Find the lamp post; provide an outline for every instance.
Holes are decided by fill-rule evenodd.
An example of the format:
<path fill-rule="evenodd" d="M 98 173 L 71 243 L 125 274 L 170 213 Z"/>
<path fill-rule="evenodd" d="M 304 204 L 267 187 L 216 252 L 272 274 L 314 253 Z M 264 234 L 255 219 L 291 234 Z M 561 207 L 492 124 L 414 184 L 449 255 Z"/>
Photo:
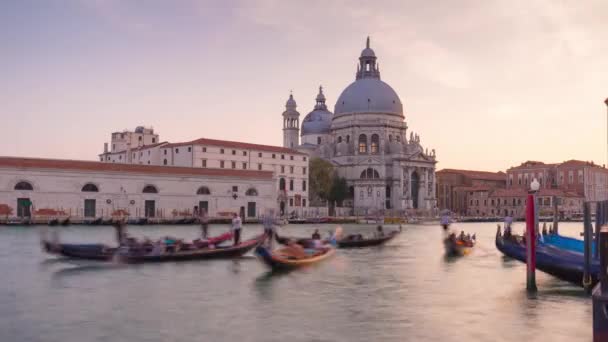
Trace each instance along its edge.
<path fill-rule="evenodd" d="M 537 288 L 535 278 L 536 252 L 536 234 L 538 218 L 537 201 L 537 193 L 540 188 L 540 184 L 536 178 L 530 183 L 530 190 L 527 197 L 526 218 L 526 253 L 527 275 L 527 290 L 531 292 L 536 292 Z"/>

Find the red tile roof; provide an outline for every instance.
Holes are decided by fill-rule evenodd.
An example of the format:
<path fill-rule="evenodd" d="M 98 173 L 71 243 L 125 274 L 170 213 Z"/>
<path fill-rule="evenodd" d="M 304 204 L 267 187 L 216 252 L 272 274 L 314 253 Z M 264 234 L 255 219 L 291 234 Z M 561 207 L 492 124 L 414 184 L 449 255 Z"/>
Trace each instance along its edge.
<path fill-rule="evenodd" d="M 184 167 L 162 166 L 132 164 L 112 163 L 106 163 L 93 161 L 50 159 L 27 158 L 13 157 L 0 157 L 0 168 L 35 169 L 53 169 L 98 172 L 137 173 L 141 174 L 164 175 L 203 176 L 228 177 L 248 178 L 259 179 L 272 179 L 272 172 L 268 171 L 225 169 L 194 168 Z"/>
<path fill-rule="evenodd" d="M 230 148 L 249 149 L 273 152 L 293 154 L 306 155 L 305 153 L 300 152 L 296 150 L 283 147 L 267 145 L 256 144 L 232 141 L 209 139 L 205 138 L 201 138 L 191 141 L 187 142 L 171 143 L 166 145 L 165 147 L 174 147 L 192 145 L 204 145 L 224 147 Z"/>
<path fill-rule="evenodd" d="M 439 174 L 444 173 L 454 173 L 461 174 L 474 179 L 491 180 L 498 180 L 502 181 L 502 180 L 506 181 L 506 174 L 503 172 L 497 172 L 479 171 L 471 170 L 449 169 L 442 169 L 442 170 L 435 172 Z"/>

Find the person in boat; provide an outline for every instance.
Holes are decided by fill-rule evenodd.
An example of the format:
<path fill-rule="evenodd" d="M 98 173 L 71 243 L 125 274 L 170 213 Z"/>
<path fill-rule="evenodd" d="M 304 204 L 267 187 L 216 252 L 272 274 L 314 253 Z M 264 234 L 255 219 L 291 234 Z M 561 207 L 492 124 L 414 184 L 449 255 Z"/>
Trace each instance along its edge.
<path fill-rule="evenodd" d="M 296 259 L 300 259 L 308 257 L 308 255 L 305 251 L 303 247 L 292 240 L 289 240 L 287 245 L 288 246 L 282 249 L 282 253 L 290 258 Z"/>
<path fill-rule="evenodd" d="M 461 241 L 465 241 L 466 237 L 466 236 L 464 232 L 465 231 L 461 231 L 460 235 L 459 236 L 459 240 Z"/>
<path fill-rule="evenodd" d="M 115 228 L 116 234 L 116 239 L 119 246 L 121 246 L 124 244 L 126 237 L 126 226 L 123 220 L 118 220 L 113 222 L 113 227 Z"/>
<path fill-rule="evenodd" d="M 233 216 L 232 224 L 232 228 L 234 236 L 234 245 L 238 245 L 240 243 L 240 239 L 242 226 L 242 221 L 240 217 L 237 213 L 234 213 Z"/>
<path fill-rule="evenodd" d="M 320 240 L 321 238 L 321 234 L 319 233 L 319 229 L 315 229 L 314 233 L 312 235 L 312 239 L 315 240 Z"/>
<path fill-rule="evenodd" d="M 274 238 L 274 212 L 272 209 L 268 209 L 270 210 L 267 210 L 264 216 L 263 221 L 264 231 L 267 237 L 267 246 L 272 249 L 273 242 Z"/>
<path fill-rule="evenodd" d="M 476 234 L 475 233 L 471 236 L 471 240 L 476 240 Z"/>
<path fill-rule="evenodd" d="M 376 236 L 379 237 L 384 237 L 384 234 L 383 227 L 380 225 L 377 226 Z"/>
<path fill-rule="evenodd" d="M 451 222 L 450 216 L 448 214 L 444 214 L 441 218 L 441 222 L 440 223 L 444 230 L 447 231 Z"/>
<path fill-rule="evenodd" d="M 205 209 L 201 209 L 200 212 L 200 218 L 202 237 L 203 239 L 207 239 L 208 235 L 208 225 L 209 219 L 207 213 Z"/>

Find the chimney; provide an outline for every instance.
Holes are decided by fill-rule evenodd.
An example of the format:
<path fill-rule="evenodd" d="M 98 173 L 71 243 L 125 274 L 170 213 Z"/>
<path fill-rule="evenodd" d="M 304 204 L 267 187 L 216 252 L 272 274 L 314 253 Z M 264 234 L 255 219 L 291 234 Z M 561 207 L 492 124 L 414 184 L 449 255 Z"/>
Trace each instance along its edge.
<path fill-rule="evenodd" d="M 108 142 L 104 143 L 104 153 L 108 153 L 108 143 L 106 143 Z"/>

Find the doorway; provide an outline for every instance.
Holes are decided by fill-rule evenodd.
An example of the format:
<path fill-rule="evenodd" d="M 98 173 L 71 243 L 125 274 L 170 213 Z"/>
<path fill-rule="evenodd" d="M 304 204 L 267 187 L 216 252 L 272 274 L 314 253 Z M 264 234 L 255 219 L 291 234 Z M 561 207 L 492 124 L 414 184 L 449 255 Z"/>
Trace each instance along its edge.
<path fill-rule="evenodd" d="M 419 192 L 420 180 L 418 173 L 414 171 L 411 176 L 411 191 L 413 206 L 414 209 L 418 209 L 419 196 Z"/>
<path fill-rule="evenodd" d="M 17 216 L 22 218 L 27 217 L 27 218 L 31 217 L 31 211 L 30 209 L 32 204 L 29 198 L 18 198 L 17 201 Z"/>
<path fill-rule="evenodd" d="M 247 207 L 247 217 L 256 217 L 256 202 L 248 202 Z"/>
<path fill-rule="evenodd" d="M 84 202 L 84 216 L 87 217 L 95 217 L 96 215 L 96 200 L 94 199 L 85 199 Z"/>
<path fill-rule="evenodd" d="M 155 201 L 153 200 L 145 200 L 145 217 L 151 218 L 155 217 Z"/>

